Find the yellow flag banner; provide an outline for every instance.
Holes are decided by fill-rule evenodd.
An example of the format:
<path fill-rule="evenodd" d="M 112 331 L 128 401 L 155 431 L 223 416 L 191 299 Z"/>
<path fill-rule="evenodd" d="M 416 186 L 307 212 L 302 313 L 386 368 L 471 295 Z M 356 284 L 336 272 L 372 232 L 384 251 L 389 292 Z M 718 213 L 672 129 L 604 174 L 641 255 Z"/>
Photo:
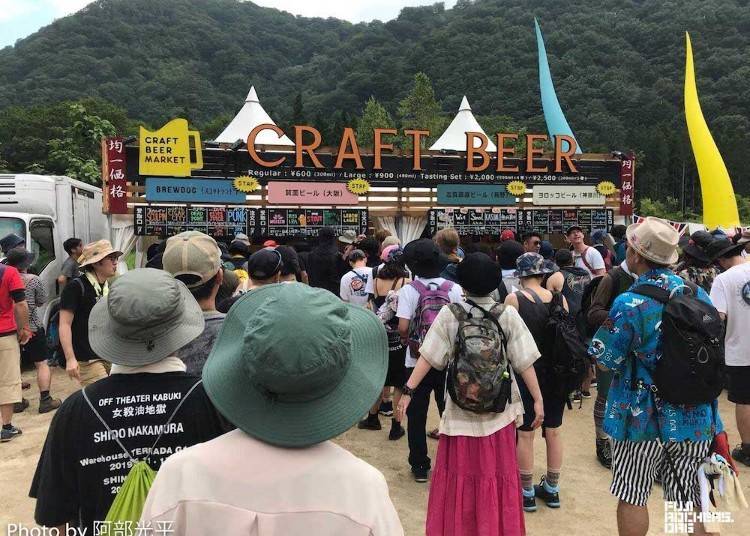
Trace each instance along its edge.
<path fill-rule="evenodd" d="M 727 169 L 705 121 L 698 98 L 690 36 L 686 31 L 686 64 L 684 97 L 685 105 L 685 112 L 689 135 L 700 179 L 703 204 L 703 223 L 709 228 L 721 227 L 726 228 L 739 226 L 739 216 L 733 187 Z"/>
<path fill-rule="evenodd" d="M 150 131 L 144 127 L 140 127 L 139 175 L 144 175 L 160 176 L 186 177 L 191 175 L 191 169 L 201 169 L 203 165 L 200 135 L 198 131 L 189 131 L 187 119 L 178 118 L 172 120 L 155 132 Z M 191 139 L 195 153 L 195 162 L 191 161 Z"/>

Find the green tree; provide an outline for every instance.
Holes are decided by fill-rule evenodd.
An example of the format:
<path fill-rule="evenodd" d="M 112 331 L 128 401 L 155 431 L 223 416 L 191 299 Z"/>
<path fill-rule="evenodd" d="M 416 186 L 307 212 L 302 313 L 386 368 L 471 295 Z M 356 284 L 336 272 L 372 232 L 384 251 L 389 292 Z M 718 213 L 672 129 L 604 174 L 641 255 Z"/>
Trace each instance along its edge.
<path fill-rule="evenodd" d="M 305 125 L 305 115 L 303 101 L 301 93 L 297 93 L 293 103 L 292 110 L 292 115 L 291 119 L 292 123 L 292 126 L 297 125 Z"/>
<path fill-rule="evenodd" d="M 414 78 L 414 86 L 412 90 L 399 104 L 398 113 L 402 129 L 417 129 L 428 130 L 430 134 L 429 138 L 422 138 L 421 143 L 423 149 L 441 135 L 446 122 L 445 118 L 442 114 L 440 103 L 436 100 L 431 81 L 425 73 L 419 71 Z M 412 137 L 406 136 L 404 142 L 405 148 L 412 149 Z"/>
<path fill-rule="evenodd" d="M 639 203 L 638 215 L 643 216 L 655 216 L 661 218 L 679 222 L 696 222 L 701 220 L 700 216 L 688 210 L 682 211 L 681 206 L 681 200 L 672 196 L 668 196 L 663 200 L 653 200 L 649 198 L 642 198 Z"/>
<path fill-rule="evenodd" d="M 373 147 L 374 141 L 373 130 L 377 128 L 395 128 L 395 124 L 392 118 L 385 108 L 371 96 L 366 103 L 361 116 L 357 130 L 357 141 L 360 147 Z"/>
<path fill-rule="evenodd" d="M 49 164 L 66 175 L 82 181 L 97 185 L 101 184 L 100 169 L 100 143 L 102 138 L 116 134 L 115 128 L 109 121 L 98 116 L 89 114 L 83 104 L 70 104 L 69 109 L 72 122 L 62 130 L 62 137 L 49 140 Z"/>

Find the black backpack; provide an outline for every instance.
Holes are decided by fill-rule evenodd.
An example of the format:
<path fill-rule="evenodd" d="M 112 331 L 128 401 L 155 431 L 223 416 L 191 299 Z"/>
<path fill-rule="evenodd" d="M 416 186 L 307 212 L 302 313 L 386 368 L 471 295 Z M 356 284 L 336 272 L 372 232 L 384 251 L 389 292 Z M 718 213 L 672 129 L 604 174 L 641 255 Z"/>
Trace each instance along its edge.
<path fill-rule="evenodd" d="M 633 288 L 632 292 L 654 299 L 665 305 L 662 315 L 661 328 L 662 357 L 657 361 L 653 379 L 658 397 L 672 404 L 691 405 L 710 403 L 719 395 L 723 388 L 724 345 L 723 340 L 723 323 L 715 307 L 697 298 L 698 286 L 686 281 L 685 285 L 692 292 L 673 292 L 651 285 L 643 285 Z"/>
<path fill-rule="evenodd" d="M 577 327 L 575 317 L 567 312 L 563 307 L 562 294 L 555 292 L 549 305 L 550 313 L 547 323 L 547 329 L 552 342 L 547 349 L 549 365 L 548 375 L 557 395 L 567 400 L 571 393 L 579 389 L 588 372 L 591 361 L 588 356 L 587 347 L 583 341 Z"/>

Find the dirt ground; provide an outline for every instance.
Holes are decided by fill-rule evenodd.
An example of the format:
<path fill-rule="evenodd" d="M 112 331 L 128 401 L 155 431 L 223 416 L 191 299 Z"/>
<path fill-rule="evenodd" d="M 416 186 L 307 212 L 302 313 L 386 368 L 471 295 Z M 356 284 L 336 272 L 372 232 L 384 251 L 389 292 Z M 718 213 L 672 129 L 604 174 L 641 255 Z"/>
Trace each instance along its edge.
<path fill-rule="evenodd" d="M 585 400 L 582 408 L 566 412 L 563 428 L 564 460 L 561 482 L 561 510 L 548 509 L 541 502 L 537 512 L 526 515 L 527 533 L 531 535 L 610 535 L 616 533 L 616 501 L 609 491 L 610 473 L 597 463 L 594 454 L 592 411 L 593 400 Z M 41 415 L 37 414 L 38 394 L 32 372 L 26 372 L 23 379 L 32 382 L 32 389 L 23 393 L 32 405 L 22 414 L 16 416 L 14 423 L 23 430 L 23 436 L 0 446 L 0 535 L 6 536 L 8 523 L 20 523 L 33 528 L 34 500 L 27 497 L 29 487 L 46 434 L 51 414 Z M 423 535 L 428 485 L 414 483 L 406 461 L 408 451 L 406 437 L 396 442 L 387 441 L 388 428 L 379 432 L 352 429 L 338 438 L 337 442 L 379 469 L 388 481 L 391 497 L 398 511 L 407 536 Z M 660 488 L 655 487 L 650 502 L 651 535 L 664 534 L 664 510 Z M 734 523 L 723 526 L 722 535 L 746 535 L 750 533 L 750 509 L 734 514 Z M 721 412 L 732 444 L 739 443 L 733 407 L 722 395 Z M 58 396 L 69 394 L 77 387 L 58 369 L 53 369 L 53 393 Z M 535 481 L 545 469 L 543 443 L 539 435 L 535 448 L 536 459 Z M 750 499 L 750 468 L 740 466 L 744 494 Z M 429 440 L 430 456 L 434 459 L 437 441 Z M 437 412 L 434 406 L 429 426 L 437 425 Z M 389 419 L 381 417 L 381 423 L 390 426 Z"/>

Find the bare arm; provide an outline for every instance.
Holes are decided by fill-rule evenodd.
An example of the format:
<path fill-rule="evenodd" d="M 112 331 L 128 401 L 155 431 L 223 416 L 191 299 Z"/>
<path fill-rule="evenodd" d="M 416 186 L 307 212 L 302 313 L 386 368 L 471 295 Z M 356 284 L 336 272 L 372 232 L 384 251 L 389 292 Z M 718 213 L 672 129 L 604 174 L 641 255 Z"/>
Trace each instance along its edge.
<path fill-rule="evenodd" d="M 506 298 L 504 302 L 504 304 L 512 307 L 516 309 L 517 310 L 519 309 L 519 305 L 517 296 L 513 293 L 510 293 Z"/>
<path fill-rule="evenodd" d="M 521 376 L 529 391 L 532 396 L 534 403 L 535 418 L 531 425 L 533 430 L 542 424 L 544 417 L 544 411 L 543 400 L 534 366 L 532 365 L 522 372 Z"/>
<path fill-rule="evenodd" d="M 415 367 L 405 385 L 411 389 L 416 389 L 429 371 L 432 368 L 428 361 L 420 356 Z M 399 418 L 403 419 L 411 400 L 411 396 L 403 393 L 396 409 L 398 413 Z"/>
<path fill-rule="evenodd" d="M 564 277 L 562 272 L 555 272 L 547 281 L 546 288 L 552 292 L 561 292 L 563 288 L 564 282 Z"/>
<path fill-rule="evenodd" d="M 66 276 L 61 274 L 62 275 L 59 275 L 56 281 L 57 281 L 58 287 L 60 291 L 62 290 L 67 283 L 68 279 Z"/>
<path fill-rule="evenodd" d="M 398 330 L 402 341 L 406 341 L 408 337 L 408 333 L 409 329 L 410 321 L 409 319 L 399 318 Z"/>
<path fill-rule="evenodd" d="M 19 302 L 14 302 L 14 315 L 16 320 L 16 324 L 19 332 L 19 344 L 23 345 L 27 343 L 31 334 L 29 326 L 29 310 L 27 302 L 24 300 Z"/>
<path fill-rule="evenodd" d="M 60 341 L 66 361 L 66 370 L 71 378 L 80 379 L 78 364 L 74 351 L 72 343 L 72 324 L 74 317 L 74 312 L 69 310 L 61 309 L 59 317 L 59 335 Z"/>

